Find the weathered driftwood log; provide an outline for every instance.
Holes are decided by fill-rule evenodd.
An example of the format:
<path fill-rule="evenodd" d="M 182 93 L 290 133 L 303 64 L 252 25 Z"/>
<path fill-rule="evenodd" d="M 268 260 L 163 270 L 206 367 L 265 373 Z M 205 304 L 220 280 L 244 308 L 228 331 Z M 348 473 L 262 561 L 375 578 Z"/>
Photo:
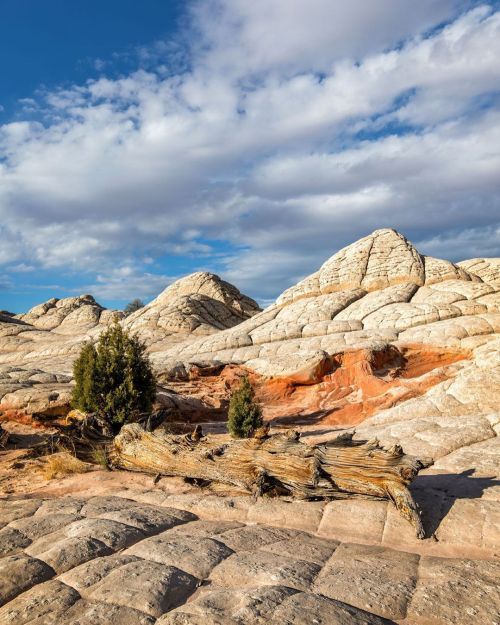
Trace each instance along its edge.
<path fill-rule="evenodd" d="M 9 439 L 9 435 L 8 431 L 3 428 L 1 424 L 0 425 L 0 448 L 4 448 L 7 444 Z"/>
<path fill-rule="evenodd" d="M 192 435 L 172 436 L 159 431 L 147 432 L 138 424 L 130 424 L 123 427 L 110 446 L 108 456 L 113 467 L 159 475 L 180 476 L 198 480 L 227 484 L 257 495 L 267 492 L 290 495 L 304 499 L 362 497 L 390 498 L 400 513 L 415 527 L 418 538 L 424 538 L 424 532 L 418 510 L 407 487 L 424 465 L 418 459 L 404 454 L 400 446 L 395 445 L 389 449 L 382 449 L 377 441 L 354 441 L 351 434 L 345 434 L 328 443 L 312 446 L 301 443 L 298 432 L 268 435 L 268 429 L 262 428 L 254 438 L 232 441 L 217 445 L 208 437 L 203 437 L 199 425 Z"/>

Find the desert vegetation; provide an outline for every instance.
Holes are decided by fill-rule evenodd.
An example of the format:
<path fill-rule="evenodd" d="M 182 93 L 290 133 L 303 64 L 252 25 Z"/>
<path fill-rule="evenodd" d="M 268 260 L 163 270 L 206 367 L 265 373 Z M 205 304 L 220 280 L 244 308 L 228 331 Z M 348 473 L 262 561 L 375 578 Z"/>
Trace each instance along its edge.
<path fill-rule="evenodd" d="M 72 406 L 86 413 L 95 413 L 109 422 L 115 431 L 142 412 L 148 412 L 151 408 L 155 397 L 156 387 L 155 378 L 145 351 L 145 347 L 140 340 L 124 331 L 120 325 L 115 324 L 101 334 L 96 345 L 88 342 L 83 345 L 73 368 L 75 383 L 72 395 Z"/>
<path fill-rule="evenodd" d="M 62 451 L 43 457 L 43 465 L 41 469 L 41 473 L 44 478 L 48 480 L 58 478 L 77 473 L 84 473 L 89 469 L 89 465 L 79 459 L 67 451 Z"/>
<path fill-rule="evenodd" d="M 123 313 L 124 311 L 125 316 L 127 316 L 139 310 L 145 306 L 145 304 L 141 299 L 137 298 L 136 298 L 132 300 L 125 306 Z"/>
<path fill-rule="evenodd" d="M 263 423 L 261 406 L 255 400 L 255 393 L 249 380 L 248 376 L 244 376 L 241 380 L 239 387 L 232 393 L 229 404 L 228 415 L 228 430 L 233 438 L 245 438 L 252 434 L 257 428 L 261 427 Z"/>

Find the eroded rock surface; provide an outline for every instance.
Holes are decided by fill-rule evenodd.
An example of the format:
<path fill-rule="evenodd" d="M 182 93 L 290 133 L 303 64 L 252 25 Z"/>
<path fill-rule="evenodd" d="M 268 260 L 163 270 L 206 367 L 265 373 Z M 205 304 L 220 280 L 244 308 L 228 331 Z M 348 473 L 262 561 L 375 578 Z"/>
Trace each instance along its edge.
<path fill-rule="evenodd" d="M 355 424 L 389 411 L 405 420 L 408 412 L 433 416 L 459 416 L 490 413 L 498 407 L 500 302 L 498 259 L 475 259 L 457 264 L 421 255 L 404 236 L 390 229 L 379 230 L 336 253 L 315 273 L 284 292 L 271 307 L 261 312 L 255 302 L 211 273 L 195 273 L 172 284 L 152 302 L 120 322 L 147 343 L 151 358 L 164 386 L 157 396 L 160 405 L 172 420 L 224 420 L 231 389 L 245 370 L 251 373 L 267 418 L 287 422 Z M 40 413 L 54 417 L 67 413 L 70 388 L 67 376 L 83 339 L 94 339 L 115 314 L 102 309 L 90 296 L 48 302 L 17 318 L 4 314 L 0 322 L 0 408 L 5 414 Z M 226 366 L 241 367 L 239 374 L 222 370 Z"/>
<path fill-rule="evenodd" d="M 390 506 L 387 502 L 353 501 L 322 504 L 322 518 L 306 521 L 307 531 L 292 528 L 304 502 L 288 503 L 282 500 L 259 502 L 262 514 L 266 505 L 283 507 L 281 527 L 252 523 L 253 498 L 230 499 L 211 496 L 169 495 L 158 490 L 127 490 L 104 497 L 67 496 L 57 499 L 0 499 L 0 516 L 8 522 L 0 531 L 11 551 L 0 558 L 0 622 L 5 625 L 50 624 L 134 625 L 139 624 L 198 625 L 260 625 L 269 624 L 379 625 L 407 620 L 414 625 L 467 625 L 474 620 L 493 625 L 500 605 L 497 583 L 500 567 L 493 550 L 479 558 L 449 556 L 448 549 L 458 541 L 451 535 L 447 541 L 410 541 L 405 548 L 394 548 L 368 529 L 362 536 L 364 542 L 344 541 L 325 536 L 325 530 L 335 533 L 340 528 L 327 510 L 344 503 L 363 504 L 358 511 L 351 507 L 349 519 L 351 524 L 370 515 L 369 506 Z M 239 522 L 230 518 L 237 507 L 245 511 Z M 9 531 L 21 534 L 25 541 L 20 544 Z M 90 544 L 103 545 L 101 550 L 88 549 Z M 123 540 L 109 540 L 120 532 Z M 148 523 L 136 521 L 141 513 Z M 387 512 L 382 525 L 390 523 Z M 338 511 L 346 518 L 346 509 Z"/>
<path fill-rule="evenodd" d="M 177 281 L 164 290 L 153 302 L 126 318 L 121 311 L 107 310 L 97 303 L 91 295 L 50 300 L 21 315 L 1 314 L 0 319 L 0 411 L 7 415 L 37 414 L 46 417 L 64 416 L 68 411 L 71 392 L 70 383 L 73 363 L 84 341 L 97 339 L 102 330 L 117 321 L 140 338 L 153 351 L 173 344 L 234 326 L 260 311 L 257 303 L 242 294 L 233 286 L 213 274 L 200 272 Z M 185 409 L 187 402 L 181 401 L 176 405 L 177 397 L 164 392 L 161 401 L 173 411 Z M 202 401 L 200 406 L 192 405 L 191 410 L 194 415 L 203 411 L 206 406 Z"/>
<path fill-rule="evenodd" d="M 93 296 L 87 294 L 77 297 L 72 297 L 61 299 L 53 298 L 33 308 L 28 313 L 17 315 L 15 318 L 38 329 L 51 331 L 56 330 L 61 333 L 74 334 L 76 328 L 92 328 L 99 324 L 109 325 L 112 321 L 123 318 L 123 313 L 106 309 L 96 302 Z"/>
<path fill-rule="evenodd" d="M 378 438 L 384 446 L 402 444 L 404 452 L 435 460 L 412 484 L 412 493 L 422 510 L 427 539 L 419 542 L 389 502 L 354 499 L 310 502 L 214 496 L 205 493 L 169 494 L 151 486 L 133 487 L 125 480 L 120 488 L 103 471 L 67 478 L 77 496 L 47 499 L 35 494 L 0 501 L 0 623 L 123 625 L 159 623 L 170 625 L 357 624 L 407 623 L 413 625 L 497 623 L 500 604 L 498 589 L 500 542 L 499 526 L 500 336 L 499 259 L 475 259 L 456 264 L 421 255 L 402 235 L 383 229 L 340 251 L 315 273 L 287 291 L 270 308 L 258 313 L 254 302 L 204 273 L 174 284 L 150 305 L 122 322 L 146 340 L 164 386 L 158 401 L 176 418 L 195 421 L 208 416 L 223 420 L 229 395 L 242 374 L 248 371 L 268 419 L 301 429 L 304 441 L 321 442 L 356 426 L 356 438 Z M 84 297 L 79 304 L 50 305 L 21 318 L 0 315 L 0 410 L 31 413 L 44 410 L 63 415 L 70 393 L 69 369 L 83 339 L 97 337 L 110 316 Z M 95 485 L 109 482 L 115 490 L 89 498 Z M 69 488 L 60 484 L 52 494 Z"/>
<path fill-rule="evenodd" d="M 222 280 L 216 275 L 206 272 L 197 272 L 175 282 L 164 290 L 159 296 L 150 303 L 129 316 L 122 322 L 125 328 L 137 334 L 154 349 L 158 349 L 158 343 L 172 342 L 171 336 L 180 335 L 184 338 L 188 335 L 206 335 L 235 326 L 260 311 L 258 304 L 250 298 L 242 294 L 232 285 Z"/>
<path fill-rule="evenodd" d="M 449 261 L 423 256 L 400 233 L 386 229 L 377 231 L 338 252 L 315 273 L 284 292 L 271 307 L 231 329 L 155 352 L 151 357 L 158 371 L 165 375 L 167 387 L 184 393 L 188 385 L 177 381 L 169 373 L 177 367 L 189 371 L 196 365 L 240 366 L 251 373 L 266 417 L 285 423 L 357 424 L 379 416 L 396 421 L 407 421 L 409 416 L 452 417 L 489 414 L 498 410 L 500 381 L 500 294 L 498 281 L 499 259 L 476 259 L 455 265 Z M 190 375 L 191 391 L 210 395 L 206 380 Z"/>

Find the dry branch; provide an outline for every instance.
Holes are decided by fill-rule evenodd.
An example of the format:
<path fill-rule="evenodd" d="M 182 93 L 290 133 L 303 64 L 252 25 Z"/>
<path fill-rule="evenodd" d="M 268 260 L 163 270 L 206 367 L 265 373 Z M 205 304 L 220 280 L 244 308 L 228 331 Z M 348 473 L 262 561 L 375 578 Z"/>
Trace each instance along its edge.
<path fill-rule="evenodd" d="M 340 436 L 329 443 L 311 446 L 302 443 L 297 432 L 270 435 L 264 427 L 252 439 L 236 440 L 217 445 L 208 437 L 203 437 L 199 425 L 192 435 L 172 436 L 158 430 L 148 433 L 138 424 L 128 424 L 114 439 L 109 449 L 109 460 L 114 467 L 157 475 L 180 476 L 197 480 L 227 484 L 257 495 L 265 493 L 286 494 L 303 499 L 361 497 L 389 498 L 402 515 L 414 526 L 418 537 L 423 538 L 424 532 L 418 510 L 407 487 L 424 465 L 418 459 L 404 454 L 400 446 L 395 445 L 389 449 L 382 449 L 377 441 L 353 441 L 352 434 Z"/>
<path fill-rule="evenodd" d="M 7 444 L 9 439 L 9 435 L 8 431 L 3 428 L 1 424 L 0 425 L 0 448 L 4 448 Z"/>

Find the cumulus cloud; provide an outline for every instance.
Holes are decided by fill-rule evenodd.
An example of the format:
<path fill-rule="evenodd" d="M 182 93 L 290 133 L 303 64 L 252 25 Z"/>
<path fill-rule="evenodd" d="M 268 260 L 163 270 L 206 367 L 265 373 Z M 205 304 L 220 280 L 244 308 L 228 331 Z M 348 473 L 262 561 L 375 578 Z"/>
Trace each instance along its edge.
<path fill-rule="evenodd" d="M 500 144 L 500 14 L 489 5 L 449 0 L 382 0 L 378 2 L 327 0 L 199 0 L 191 4 L 182 59 L 172 72 L 164 68 L 171 46 L 156 44 L 148 55 L 150 70 L 140 69 L 118 79 L 105 78 L 44 94 L 28 106 L 39 111 L 38 121 L 17 121 L 0 126 L 0 263 L 90 272 L 89 290 L 106 299 L 123 298 L 127 284 L 140 297 L 152 296 L 172 280 L 165 272 L 155 274 L 145 270 L 141 259 L 178 255 L 199 255 L 205 268 L 214 269 L 260 300 L 272 298 L 294 281 L 316 269 L 335 250 L 378 227 L 394 226 L 435 255 L 458 259 L 498 251 Z M 219 241 L 226 251 L 221 257 L 210 242 Z"/>
<path fill-rule="evenodd" d="M 192 14 L 199 35 L 198 46 L 203 65 L 217 72 L 221 70 L 243 78 L 268 72 L 274 72 L 281 76 L 311 71 L 328 73 L 334 61 L 345 58 L 357 60 L 371 53 L 394 46 L 406 38 L 435 26 L 469 3 L 450 0 L 421 0 L 417 3 L 410 0 L 379 0 L 375 3 L 362 0 L 352 0 L 347 4 L 342 0 L 314 0 L 307 2 L 300 0 L 255 0 L 251 3 L 244 0 L 203 0 L 194 4 Z"/>
<path fill-rule="evenodd" d="M 108 272 L 97 274 L 95 282 L 84 286 L 79 289 L 79 292 L 88 292 L 93 294 L 96 298 L 100 298 L 104 300 L 122 301 L 126 301 L 136 298 L 147 300 L 155 296 L 178 278 L 159 274 L 153 274 L 149 272 L 143 271 L 136 267 L 124 265 Z"/>

